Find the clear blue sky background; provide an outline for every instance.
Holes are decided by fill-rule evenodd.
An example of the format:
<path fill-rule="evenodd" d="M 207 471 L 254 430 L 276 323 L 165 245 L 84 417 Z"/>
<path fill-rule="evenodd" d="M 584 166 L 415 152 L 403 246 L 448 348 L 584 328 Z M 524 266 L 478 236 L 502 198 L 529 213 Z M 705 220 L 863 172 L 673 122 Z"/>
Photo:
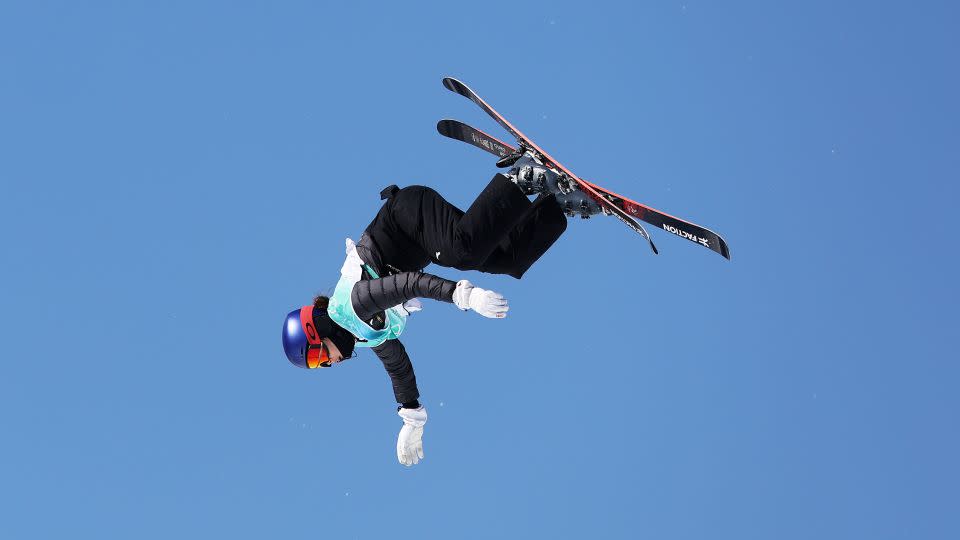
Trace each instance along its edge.
<path fill-rule="evenodd" d="M 3 2 L 0 6 L 0 278 L 3 374 L 0 378 L 0 538 L 651 538 L 662 539 L 959 538 L 958 493 L 957 237 L 951 220 L 958 196 L 958 9 L 949 2 L 707 2 L 691 0 L 632 3 L 358 3 L 333 7 L 314 2 Z M 510 318 L 496 322 L 431 301 L 411 320 L 405 337 L 431 418 L 425 433 L 426 462 L 409 470 L 397 464 L 394 445 L 399 424 L 387 375 L 371 352 L 331 371 L 307 372 L 290 367 L 279 346 L 282 317 L 337 281 L 344 237 L 357 238 L 379 207 L 378 191 L 387 184 L 428 184 L 464 208 L 495 171 L 490 156 L 436 134 L 435 121 L 452 116 L 504 136 L 476 107 L 440 86 L 446 74 L 462 78 L 570 168 L 602 185 L 721 232 L 731 245 L 733 261 L 656 230 L 660 257 L 614 219 L 579 220 L 523 280 L 437 268 L 431 271 L 500 291 L 511 300 Z"/>

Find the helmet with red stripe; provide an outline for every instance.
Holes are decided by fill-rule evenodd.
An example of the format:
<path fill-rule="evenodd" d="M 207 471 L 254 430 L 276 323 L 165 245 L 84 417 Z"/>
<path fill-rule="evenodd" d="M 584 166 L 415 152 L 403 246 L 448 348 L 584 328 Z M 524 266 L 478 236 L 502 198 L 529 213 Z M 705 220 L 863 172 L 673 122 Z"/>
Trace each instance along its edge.
<path fill-rule="evenodd" d="M 331 320 L 325 309 L 308 305 L 288 313 L 283 327 L 282 340 L 285 353 L 289 361 L 298 367 L 311 369 L 331 366 L 333 362 L 323 338 L 329 338 L 337 348 L 344 360 L 352 355 L 356 339 L 347 331 Z"/>

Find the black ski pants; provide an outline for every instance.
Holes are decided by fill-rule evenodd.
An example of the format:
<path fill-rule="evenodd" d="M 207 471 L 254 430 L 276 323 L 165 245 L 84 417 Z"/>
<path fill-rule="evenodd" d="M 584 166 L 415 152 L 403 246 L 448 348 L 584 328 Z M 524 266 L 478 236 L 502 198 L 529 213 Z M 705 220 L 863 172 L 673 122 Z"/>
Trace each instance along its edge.
<path fill-rule="evenodd" d="M 504 175 L 497 173 L 465 212 L 448 202 L 433 189 L 423 186 L 410 186 L 396 192 L 389 202 L 392 220 L 398 232 L 415 245 L 434 263 L 463 270 L 476 270 L 488 273 L 509 275 L 518 279 L 541 257 L 566 229 L 566 217 L 553 195 L 542 195 L 532 202 Z"/>

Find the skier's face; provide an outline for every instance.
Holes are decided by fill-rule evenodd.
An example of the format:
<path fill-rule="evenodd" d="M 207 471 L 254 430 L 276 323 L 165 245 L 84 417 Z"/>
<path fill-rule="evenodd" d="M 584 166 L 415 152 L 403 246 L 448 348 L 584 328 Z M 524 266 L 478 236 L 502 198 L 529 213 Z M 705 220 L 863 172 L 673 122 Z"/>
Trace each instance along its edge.
<path fill-rule="evenodd" d="M 328 338 L 320 338 L 319 343 L 309 346 L 307 356 L 307 368 L 328 368 L 342 360 L 343 356 L 333 341 Z"/>
<path fill-rule="evenodd" d="M 322 338 L 325 347 L 326 347 L 330 363 L 333 364 L 339 362 L 343 360 L 343 356 L 333 341 L 328 338 Z"/>

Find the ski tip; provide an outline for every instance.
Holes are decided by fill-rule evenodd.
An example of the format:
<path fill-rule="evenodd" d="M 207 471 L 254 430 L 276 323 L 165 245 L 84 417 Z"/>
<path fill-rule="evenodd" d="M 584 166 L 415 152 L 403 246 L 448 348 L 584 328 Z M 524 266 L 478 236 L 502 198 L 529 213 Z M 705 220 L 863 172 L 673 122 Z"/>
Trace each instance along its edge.
<path fill-rule="evenodd" d="M 468 87 L 463 83 L 457 79 L 452 77 L 444 77 L 442 81 L 444 86 L 449 90 L 462 95 L 466 92 L 470 92 L 469 91 Z"/>

